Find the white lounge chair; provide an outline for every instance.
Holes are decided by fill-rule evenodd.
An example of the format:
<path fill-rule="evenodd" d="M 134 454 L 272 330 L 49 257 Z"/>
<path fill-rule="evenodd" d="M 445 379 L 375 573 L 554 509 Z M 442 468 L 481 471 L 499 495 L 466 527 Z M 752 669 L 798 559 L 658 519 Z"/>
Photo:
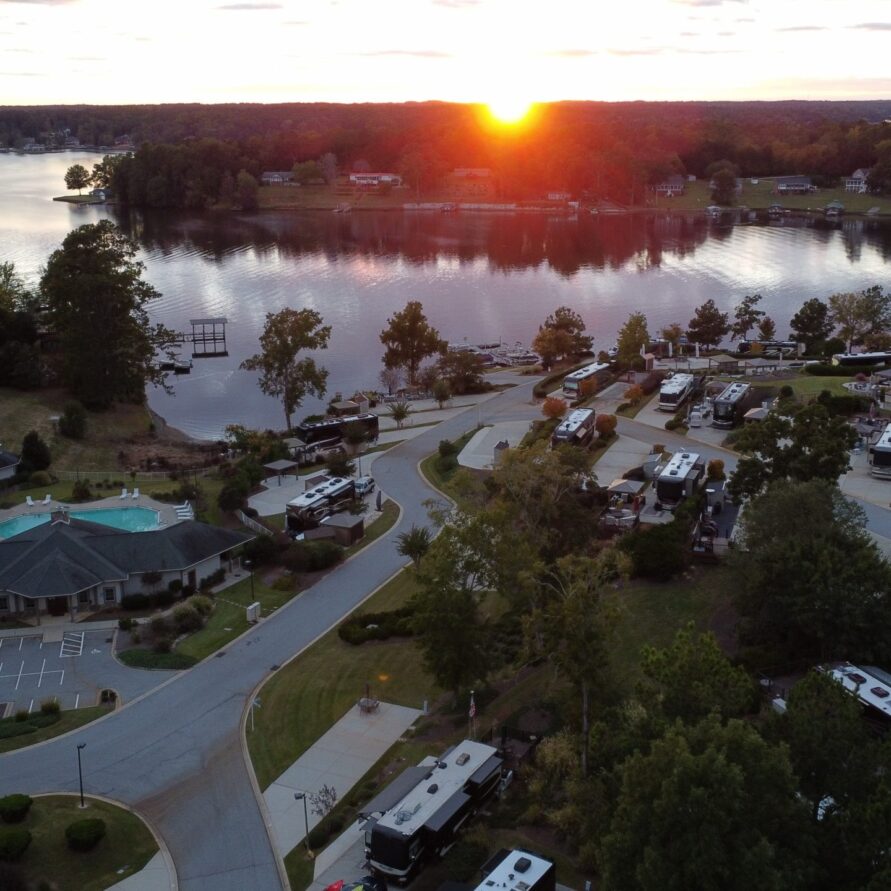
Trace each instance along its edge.
<path fill-rule="evenodd" d="M 26 497 L 26 504 L 28 507 L 32 507 L 36 505 L 35 504 L 31 496 L 29 495 L 27 496 Z"/>
<path fill-rule="evenodd" d="M 45 506 L 50 505 L 52 498 L 51 494 L 48 493 L 43 500 L 42 504 Z"/>
<path fill-rule="evenodd" d="M 133 492 L 131 496 L 132 499 L 138 499 L 140 495 L 140 491 L 138 487 L 136 487 Z"/>
<path fill-rule="evenodd" d="M 122 500 L 127 498 L 128 496 L 128 491 L 126 487 L 121 490 L 120 499 Z"/>

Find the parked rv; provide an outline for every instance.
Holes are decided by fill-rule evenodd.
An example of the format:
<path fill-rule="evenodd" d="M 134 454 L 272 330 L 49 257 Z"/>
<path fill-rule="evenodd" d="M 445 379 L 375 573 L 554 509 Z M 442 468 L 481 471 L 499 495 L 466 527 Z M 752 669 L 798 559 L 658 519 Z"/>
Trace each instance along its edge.
<path fill-rule="evenodd" d="M 553 447 L 563 444 L 585 445 L 591 441 L 595 428 L 595 411 L 591 409 L 578 409 L 571 412 L 558 426 L 552 435 L 551 443 Z"/>
<path fill-rule="evenodd" d="M 698 453 L 680 452 L 673 455 L 656 480 L 656 495 L 658 503 L 666 507 L 672 508 L 691 495 L 697 490 L 704 474 L 704 464 Z"/>
<path fill-rule="evenodd" d="M 351 479 L 336 477 L 326 477 L 324 481 L 290 501 L 286 506 L 286 521 L 289 530 L 298 531 L 317 527 L 323 518 L 345 508 L 355 497 L 355 482 Z"/>

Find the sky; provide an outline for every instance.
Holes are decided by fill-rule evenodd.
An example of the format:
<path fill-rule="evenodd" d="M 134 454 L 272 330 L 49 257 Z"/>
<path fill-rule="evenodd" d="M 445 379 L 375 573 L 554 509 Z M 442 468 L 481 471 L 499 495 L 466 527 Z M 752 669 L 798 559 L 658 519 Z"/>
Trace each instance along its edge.
<path fill-rule="evenodd" d="M 858 99 L 891 98 L 891 0 L 507 0 L 137 0 L 0 0 L 0 105 L 204 102 L 362 102 L 442 100 L 465 102 L 514 103 L 562 100 Z"/>

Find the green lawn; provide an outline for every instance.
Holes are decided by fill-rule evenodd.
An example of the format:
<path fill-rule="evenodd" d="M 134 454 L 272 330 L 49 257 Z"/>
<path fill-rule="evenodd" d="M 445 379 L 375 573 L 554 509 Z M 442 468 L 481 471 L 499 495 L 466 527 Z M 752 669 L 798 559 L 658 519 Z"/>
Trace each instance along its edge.
<path fill-rule="evenodd" d="M 177 652 L 163 653 L 157 653 L 151 650 L 138 648 L 123 651 L 117 654 L 117 658 L 126 665 L 133 668 L 171 670 L 180 670 L 192 667 L 198 661 L 189 655 Z"/>
<path fill-rule="evenodd" d="M 440 469 L 438 451 L 422 460 L 420 467 L 422 475 L 437 489 L 449 494 L 449 483 L 461 467 L 457 463 L 451 469 L 444 471 Z M 468 432 L 454 442 L 457 450 L 455 456 L 459 453 L 475 434 L 479 428 Z"/>
<path fill-rule="evenodd" d="M 649 404 L 652 400 L 658 396 L 658 389 L 648 396 L 644 396 L 637 405 L 630 405 L 626 408 L 617 411 L 616 414 L 622 417 L 631 419 L 635 418 L 640 411 Z"/>
<path fill-rule="evenodd" d="M 20 825 L 32 832 L 32 841 L 19 863 L 32 889 L 47 888 L 57 891 L 101 891 L 139 871 L 159 849 L 150 831 L 136 815 L 119 807 L 94 799 L 88 799 L 86 808 L 81 810 L 77 796 L 44 796 L 35 798 L 26 820 Z M 91 852 L 73 852 L 67 847 L 64 829 L 72 822 L 87 818 L 101 818 L 106 824 L 106 835 Z"/>
<path fill-rule="evenodd" d="M 386 701 L 419 708 L 425 699 L 432 700 L 439 692 L 423 667 L 419 651 L 411 639 L 369 642 L 357 647 L 342 642 L 334 628 L 309 649 L 272 676 L 259 693 L 263 707 L 255 712 L 255 731 L 247 733 L 249 749 L 261 789 L 265 788 L 319 738 L 364 694 L 365 684 L 370 684 L 374 696 Z M 398 574 L 359 609 L 363 611 L 381 611 L 404 605 L 416 588 L 412 572 L 407 570 Z"/>
<path fill-rule="evenodd" d="M 842 395 L 850 392 L 844 388 L 844 384 L 854 379 L 854 374 L 850 378 L 831 376 L 818 376 L 801 373 L 787 380 L 761 381 L 753 380 L 752 384 L 757 387 L 769 387 L 776 389 L 785 385 L 791 386 L 797 398 L 801 400 L 818 396 L 822 390 L 828 390 L 835 395 Z"/>
<path fill-rule="evenodd" d="M 61 711 L 57 722 L 46 727 L 40 728 L 31 733 L 5 739 L 0 739 L 0 754 L 35 744 L 58 736 L 81 727 L 107 714 L 111 709 L 106 706 L 96 706 L 82 709 Z M 1 723 L 14 722 L 14 717 L 5 719 Z"/>
<path fill-rule="evenodd" d="M 630 694 L 640 676 L 640 653 L 644 645 L 664 647 L 670 644 L 677 630 L 692 621 L 699 627 L 705 628 L 716 610 L 728 602 L 731 590 L 730 574 L 727 568 L 698 565 L 691 571 L 693 578 L 681 578 L 665 583 L 634 580 L 616 593 L 621 612 L 611 647 L 611 664 L 617 683 L 625 694 Z"/>

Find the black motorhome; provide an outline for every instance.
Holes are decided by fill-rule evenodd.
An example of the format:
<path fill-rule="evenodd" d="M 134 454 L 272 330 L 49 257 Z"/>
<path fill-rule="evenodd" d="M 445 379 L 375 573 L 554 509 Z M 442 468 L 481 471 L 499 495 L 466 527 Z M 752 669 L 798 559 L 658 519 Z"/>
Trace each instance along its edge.
<path fill-rule="evenodd" d="M 426 859 L 443 855 L 454 843 L 465 822 L 498 790 L 502 774 L 503 760 L 495 747 L 466 739 L 438 758 L 428 757 L 416 767 L 408 769 L 369 803 L 359 815 L 370 819 L 365 828 L 365 853 L 372 870 L 390 880 L 405 883 L 416 873 Z"/>
<path fill-rule="evenodd" d="M 379 430 L 379 417 L 371 412 L 358 415 L 330 418 L 315 422 L 305 422 L 298 425 L 294 428 L 294 435 L 308 446 L 320 440 L 336 437 L 343 437 L 348 429 L 353 425 L 361 425 L 366 431 L 370 438 L 377 438 Z"/>

